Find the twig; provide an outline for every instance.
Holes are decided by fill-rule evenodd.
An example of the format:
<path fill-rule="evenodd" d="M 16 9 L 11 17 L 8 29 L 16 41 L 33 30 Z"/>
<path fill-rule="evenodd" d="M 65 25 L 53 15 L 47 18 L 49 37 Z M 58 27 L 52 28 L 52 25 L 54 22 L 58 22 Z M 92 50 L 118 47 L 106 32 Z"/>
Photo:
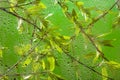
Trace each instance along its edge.
<path fill-rule="evenodd" d="M 4 11 L 5 12 L 14 16 L 23 20 L 37 28 L 40 32 L 41 30 L 37 25 L 26 19 L 25 18 L 18 15 L 9 11 L 4 8 L 0 8 L 0 10 Z"/>
<path fill-rule="evenodd" d="M 66 55 L 75 61 L 87 68 L 97 74 L 104 77 L 108 78 L 109 80 L 113 80 L 113 78 L 106 76 L 93 69 L 93 68 L 87 65 L 80 61 L 79 61 L 68 53 L 66 51 L 65 53 Z"/>
<path fill-rule="evenodd" d="M 11 71 L 13 69 L 22 61 L 33 52 L 36 47 L 37 45 L 38 47 L 39 41 L 34 47 L 29 50 L 28 51 L 26 55 L 18 60 L 15 64 L 10 67 L 3 75 L 3 76 L 0 76 L 3 77 L 4 76 L 8 74 L 7 73 Z"/>
<path fill-rule="evenodd" d="M 16 5 L 8 7 L 0 7 L 1 8 L 5 8 L 6 9 L 18 7 L 29 5 L 33 3 L 33 1 L 31 2 L 23 4 L 17 5 Z"/>
<path fill-rule="evenodd" d="M 104 17 L 110 12 L 108 11 L 111 11 L 116 4 L 117 4 L 119 0 L 117 0 L 108 10 L 101 15 L 99 16 L 90 23 L 87 25 L 87 29 L 88 29 L 98 21 Z"/>
<path fill-rule="evenodd" d="M 21 73 L 9 74 L 5 75 L 6 76 L 12 76 L 12 77 L 16 76 L 20 76 L 31 75 L 38 75 L 42 73 L 46 73 L 45 74 L 51 71 L 43 71 L 41 72 L 35 72 L 25 73 Z M 0 77 L 3 77 L 4 75 L 0 74 Z"/>

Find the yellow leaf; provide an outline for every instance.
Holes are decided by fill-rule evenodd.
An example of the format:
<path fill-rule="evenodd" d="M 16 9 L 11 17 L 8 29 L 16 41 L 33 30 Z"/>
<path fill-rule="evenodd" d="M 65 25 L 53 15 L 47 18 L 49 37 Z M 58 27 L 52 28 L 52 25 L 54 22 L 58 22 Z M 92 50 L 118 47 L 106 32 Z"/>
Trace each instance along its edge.
<path fill-rule="evenodd" d="M 49 57 L 46 59 L 48 59 L 50 66 L 50 71 L 53 71 L 55 67 L 55 58 L 53 57 Z"/>
<path fill-rule="evenodd" d="M 31 63 L 32 59 L 33 58 L 28 58 L 23 62 L 22 67 L 25 67 Z"/>
<path fill-rule="evenodd" d="M 64 36 L 62 37 L 66 40 L 69 40 L 71 38 L 68 36 Z"/>
<path fill-rule="evenodd" d="M 109 76 L 108 75 L 106 67 L 103 67 L 102 70 L 102 75 L 104 75 L 103 77 L 103 80 L 108 80 L 106 79 L 108 78 L 104 77 L 105 76 Z"/>
<path fill-rule="evenodd" d="M 77 7 L 81 7 L 85 4 L 84 3 L 79 1 L 77 2 L 76 3 Z"/>

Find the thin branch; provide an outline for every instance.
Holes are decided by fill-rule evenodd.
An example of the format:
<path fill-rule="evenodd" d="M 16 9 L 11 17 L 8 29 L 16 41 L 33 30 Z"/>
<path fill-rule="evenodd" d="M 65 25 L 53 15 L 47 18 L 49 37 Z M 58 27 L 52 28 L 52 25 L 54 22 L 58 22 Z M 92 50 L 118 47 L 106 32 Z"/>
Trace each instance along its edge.
<path fill-rule="evenodd" d="M 117 0 L 109 9 L 99 16 L 97 18 L 87 25 L 87 29 L 88 29 L 92 26 L 98 21 L 104 17 L 110 12 L 108 11 L 111 11 L 118 2 L 120 0 Z"/>
<path fill-rule="evenodd" d="M 39 27 L 35 24 L 25 18 L 18 15 L 9 11 L 4 8 L 0 8 L 0 10 L 4 11 L 5 12 L 14 16 L 21 19 L 30 24 L 37 28 L 40 32 L 41 31 L 40 27 Z"/>
<path fill-rule="evenodd" d="M 34 49 L 38 46 L 39 42 L 34 46 L 34 47 L 29 50 L 28 51 L 26 55 L 18 60 L 15 64 L 10 67 L 3 75 L 4 76 L 0 76 L 1 77 L 2 77 L 6 76 L 8 72 L 9 72 L 17 66 L 19 66 L 17 65 L 21 62 L 34 51 Z"/>
<path fill-rule="evenodd" d="M 65 53 L 66 55 L 75 61 L 87 68 L 97 74 L 104 77 L 108 78 L 109 80 L 113 80 L 113 78 L 106 76 L 93 69 L 93 68 L 87 65 L 80 61 L 79 61 L 68 53 L 66 51 Z"/>
<path fill-rule="evenodd" d="M 32 75 L 37 75 L 45 73 L 43 74 L 45 74 L 51 71 L 43 71 L 41 72 L 36 72 L 24 73 L 19 73 L 11 74 L 7 74 L 4 76 L 13 76 L 11 77 L 17 76 L 15 77 L 19 76 Z M 3 77 L 4 75 L 0 74 L 0 77 Z"/>
<path fill-rule="evenodd" d="M 104 54 L 97 46 L 93 39 L 85 32 L 81 26 L 79 26 L 80 29 L 83 34 L 89 39 L 92 44 L 100 54 L 100 55 L 104 60 L 109 61 L 104 55 Z"/>
<path fill-rule="evenodd" d="M 20 7 L 32 4 L 33 2 L 33 1 L 28 3 L 16 5 L 8 7 L 0 7 L 1 8 L 7 9 L 11 8 Z"/>
<path fill-rule="evenodd" d="M 82 27 L 77 20 L 74 20 L 74 22 L 77 26 L 79 26 L 80 29 L 81 31 L 91 42 L 93 44 L 93 46 L 95 46 L 96 50 L 99 52 L 103 59 L 105 59 L 106 61 L 110 61 L 106 57 L 105 58 L 103 52 L 100 51 L 99 48 L 96 46 L 96 44 L 94 43 L 94 40 L 83 29 Z M 103 75 L 92 68 L 86 65 L 87 65 L 77 60 L 77 59 L 76 59 L 72 56 L 70 54 L 66 53 L 68 56 L 74 60 L 74 61 L 77 61 L 79 64 L 83 65 L 85 67 L 96 73 L 99 75 L 103 76 L 111 80 L 113 80 L 113 79 L 107 76 Z M 61 6 L 60 4 L 62 3 L 58 2 L 59 5 Z M 65 12 L 64 12 L 65 13 Z M 67 12 L 68 13 L 68 12 Z M 66 14 L 65 14 L 66 15 Z"/>

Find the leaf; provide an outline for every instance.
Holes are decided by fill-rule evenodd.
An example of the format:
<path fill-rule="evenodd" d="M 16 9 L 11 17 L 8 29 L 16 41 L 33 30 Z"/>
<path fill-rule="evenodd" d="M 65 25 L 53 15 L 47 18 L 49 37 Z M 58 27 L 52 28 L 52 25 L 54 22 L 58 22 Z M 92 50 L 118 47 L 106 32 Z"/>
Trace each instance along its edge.
<path fill-rule="evenodd" d="M 120 63 L 113 61 L 108 61 L 110 62 L 106 62 L 106 63 L 116 69 L 119 69 L 120 67 Z"/>
<path fill-rule="evenodd" d="M 99 38 L 104 37 L 112 33 L 112 31 L 105 33 L 97 36 L 96 38 Z"/>
<path fill-rule="evenodd" d="M 86 53 L 85 58 L 89 59 L 87 58 L 91 58 L 96 55 L 95 54 L 94 52 L 91 52 L 87 54 Z"/>
<path fill-rule="evenodd" d="M 64 5 L 64 2 L 58 2 L 58 3 L 61 7 L 63 11 L 63 12 L 67 12 L 68 11 L 68 7 L 65 3 Z"/>
<path fill-rule="evenodd" d="M 75 35 L 78 36 L 80 31 L 80 29 L 77 25 L 75 28 Z"/>
<path fill-rule="evenodd" d="M 41 1 L 38 5 L 33 6 L 29 8 L 28 8 L 26 12 L 31 15 L 39 15 L 37 14 L 41 13 L 42 10 L 47 8 L 46 7 Z"/>
<path fill-rule="evenodd" d="M 55 67 L 55 58 L 53 57 L 49 57 L 46 59 L 48 59 L 50 66 L 50 71 L 53 71 Z"/>
<path fill-rule="evenodd" d="M 17 4 L 25 3 L 27 0 L 17 0 Z"/>
<path fill-rule="evenodd" d="M 108 76 L 107 70 L 106 67 L 103 67 L 102 70 L 102 74 L 103 76 L 104 74 L 104 76 L 101 77 L 103 77 L 103 80 L 108 80 L 106 79 L 108 78 L 104 77 L 105 76 Z"/>
<path fill-rule="evenodd" d="M 42 62 L 42 66 L 44 70 L 46 66 L 45 67 L 45 63 L 43 59 Z"/>
<path fill-rule="evenodd" d="M 98 59 L 100 55 L 97 51 L 95 58 L 93 59 L 93 63 L 95 63 Z"/>
<path fill-rule="evenodd" d="M 3 53 L 1 48 L 0 50 L 0 58 L 1 58 Z"/>
<path fill-rule="evenodd" d="M 22 67 L 25 67 L 31 63 L 32 59 L 30 56 L 29 58 L 28 58 L 22 63 Z"/>
<path fill-rule="evenodd" d="M 32 75 L 26 75 L 28 76 L 23 76 L 23 78 L 24 80 L 28 80 Z"/>
<path fill-rule="evenodd" d="M 70 37 L 68 36 L 64 36 L 62 37 L 66 40 L 70 40 Z"/>
<path fill-rule="evenodd" d="M 76 12 L 74 8 L 72 11 L 72 13 L 73 21 L 77 19 L 78 17 Z"/>
<path fill-rule="evenodd" d="M 58 52 L 63 53 L 63 49 L 62 51 L 61 47 L 59 47 L 56 43 L 55 48 L 56 48 Z"/>
<path fill-rule="evenodd" d="M 80 1 L 78 1 L 77 0 L 76 5 L 78 8 L 83 7 L 84 3 Z"/>
<path fill-rule="evenodd" d="M 53 49 L 54 47 L 58 52 L 63 53 L 63 50 L 58 46 L 60 45 L 58 45 L 54 42 L 51 40 L 50 39 L 50 43 Z"/>
<path fill-rule="evenodd" d="M 114 47 L 111 42 L 116 40 L 114 39 L 112 40 L 105 40 L 99 41 L 100 43 L 101 44 L 105 46 L 112 47 Z"/>
<path fill-rule="evenodd" d="M 47 80 L 52 80 L 52 79 L 49 75 Z"/>

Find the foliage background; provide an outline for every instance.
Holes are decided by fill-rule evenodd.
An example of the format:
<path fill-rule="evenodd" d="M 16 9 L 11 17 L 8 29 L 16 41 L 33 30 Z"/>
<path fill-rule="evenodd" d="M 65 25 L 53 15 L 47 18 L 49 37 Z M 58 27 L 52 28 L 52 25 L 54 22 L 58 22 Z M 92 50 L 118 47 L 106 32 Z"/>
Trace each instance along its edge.
<path fill-rule="evenodd" d="M 86 29 L 87 34 L 88 34 L 94 38 L 95 37 L 101 35 L 106 35 L 97 39 L 99 41 L 103 41 L 103 43 L 99 43 L 100 49 L 110 61 L 105 61 L 100 55 L 100 58 L 99 58 L 93 62 L 96 57 L 96 49 L 88 39 L 88 38 L 84 37 L 82 33 L 77 33 L 78 29 L 80 29 L 75 27 L 74 22 L 67 18 L 63 12 L 65 12 L 65 11 L 59 4 L 55 2 L 57 0 L 34 0 L 44 4 L 43 6 L 42 4 L 43 11 L 39 6 L 40 12 L 39 9 L 37 14 L 37 9 L 32 6 L 38 4 L 36 3 L 30 4 L 23 7 L 27 10 L 17 8 L 11 8 L 14 4 L 15 6 L 14 0 L 9 3 L 5 1 L 0 0 L 0 76 L 1 80 L 56 80 L 106 80 L 108 79 L 104 77 L 97 74 L 84 66 L 80 64 L 76 61 L 77 60 L 80 61 L 88 66 L 97 66 L 92 69 L 94 69 L 99 72 L 103 75 L 108 76 L 114 79 L 115 80 L 119 80 L 120 78 L 119 73 L 120 75 L 120 56 L 119 52 L 120 46 L 120 29 L 119 20 L 120 16 L 117 15 L 119 15 L 119 11 L 116 7 L 115 5 L 112 11 L 111 9 L 107 15 L 98 21 L 94 23 L 94 28 L 93 26 L 90 30 L 90 34 Z M 84 27 L 83 28 L 91 22 L 91 18 L 92 17 L 96 17 L 104 13 L 104 10 L 107 10 L 116 2 L 113 0 L 78 0 L 79 1 L 81 6 L 84 1 L 84 5 L 85 9 L 89 9 L 91 13 L 91 17 L 90 16 L 86 22 L 85 17 L 87 16 L 83 16 L 87 13 L 87 11 L 83 12 L 84 15 L 81 15 L 81 13 L 78 9 L 73 3 L 68 0 L 61 0 L 61 2 L 65 2 L 65 4 L 69 7 L 68 11 L 72 13 L 73 7 L 78 15 L 78 16 L 81 23 Z M 19 29 L 18 28 L 17 30 L 20 19 L 17 17 L 5 12 L 5 11 L 2 9 L 7 7 L 11 7 L 7 9 L 5 9 L 15 14 L 14 9 L 17 13 L 17 15 L 19 15 L 25 18 L 33 23 L 38 26 L 42 26 L 41 25 L 45 27 L 40 33 L 38 30 L 33 28 L 34 26 L 24 21 Z M 40 41 L 40 38 L 43 32 L 48 30 L 51 33 L 47 33 L 58 40 L 54 37 L 59 37 L 59 32 L 61 37 L 62 36 L 66 37 L 59 40 L 60 42 L 56 43 L 56 44 L 49 43 L 50 38 L 49 37 L 42 41 Z M 37 46 L 36 50 L 29 52 L 33 54 L 27 55 L 28 51 L 32 49 L 36 44 L 39 40 L 40 42 Z M 19 0 L 18 1 L 18 5 L 24 4 L 33 1 L 31 0 L 23 0 L 23 2 Z M 66 54 L 65 53 L 63 49 L 64 49 L 69 47 L 68 51 L 70 50 L 69 54 L 74 57 L 74 58 L 73 58 Z M 43 45 L 54 46 L 49 48 L 53 50 L 54 51 L 41 51 L 46 49 L 47 48 Z M 69 42 L 69 45 L 65 46 L 66 45 L 61 45 L 62 47 L 53 47 L 57 44 L 59 46 L 60 46 L 61 42 L 65 43 Z M 29 17 L 29 11 L 28 12 L 28 14 L 23 11 L 29 10 L 32 8 L 33 8 L 33 11 Z M 36 31 L 36 34 L 39 34 L 39 37 L 34 36 L 30 36 L 32 35 L 34 30 Z M 46 27 L 45 25 L 47 25 L 47 21 L 51 23 Z M 30 41 L 34 39 L 38 39 L 34 42 Z M 34 60 L 39 57 L 38 62 Z M 45 19 L 42 18 L 47 16 L 49 17 Z M 37 18 L 39 14 L 40 19 L 37 19 Z M 45 24 L 41 21 L 46 21 L 46 23 Z M 75 34 L 75 38 L 73 38 L 72 42 L 71 40 L 74 36 Z M 47 55 L 41 53 L 48 53 Z M 16 62 L 20 60 L 19 64 Z M 111 61 L 115 61 L 113 63 L 109 62 Z M 35 20 L 39 21 L 35 23 Z M 53 43 L 56 41 L 54 40 L 53 39 Z M 44 10 L 44 7 L 48 7 L 46 8 Z M 71 17 L 77 17 L 75 16 L 77 15 L 73 16 Z M 105 42 L 104 43 L 105 40 L 109 40 Z M 24 54 L 26 55 L 28 56 L 24 56 Z M 13 65 L 17 63 L 17 65 Z M 100 66 L 96 65 L 99 64 Z M 102 64 L 100 63 L 103 62 Z M 10 72 L 5 72 L 8 71 Z"/>

